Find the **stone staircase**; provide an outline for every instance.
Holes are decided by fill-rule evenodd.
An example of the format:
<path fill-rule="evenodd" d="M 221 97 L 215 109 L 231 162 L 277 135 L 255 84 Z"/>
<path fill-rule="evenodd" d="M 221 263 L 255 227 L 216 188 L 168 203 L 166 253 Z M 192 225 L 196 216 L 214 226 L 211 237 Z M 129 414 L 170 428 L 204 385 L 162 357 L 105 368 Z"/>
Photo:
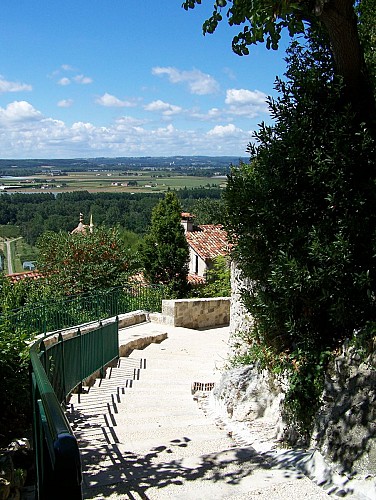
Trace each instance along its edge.
<path fill-rule="evenodd" d="M 244 499 L 256 498 L 262 500 L 303 498 L 307 496 L 311 499 L 327 498 L 326 494 L 293 467 L 274 467 L 245 442 L 236 444 L 227 431 L 216 424 L 213 417 L 202 410 L 192 395 L 192 386 L 201 389 L 201 395 L 205 400 L 205 389 L 211 389 L 221 374 L 214 366 L 223 365 L 226 356 L 228 331 L 222 328 L 203 331 L 171 328 L 167 339 L 158 344 L 151 344 L 142 351 L 135 351 L 120 359 L 117 366 L 107 371 L 105 378 L 99 379 L 81 395 L 75 394 L 71 398 L 67 414 L 79 442 L 83 473 L 83 491 L 85 499 L 183 499 L 191 500 Z"/>
<path fill-rule="evenodd" d="M 126 390 L 132 389 L 136 380 L 139 380 L 141 369 L 146 367 L 146 359 L 141 359 L 119 358 L 116 367 L 112 367 L 108 368 L 105 378 L 98 378 L 91 387 L 84 387 L 81 394 L 72 394 L 69 404 L 67 415 L 77 438 L 82 448 L 89 444 L 97 446 L 108 443 L 113 444 L 119 442 L 116 434 L 115 427 L 117 426 L 116 417 L 119 411 L 119 406 L 124 398 Z"/>

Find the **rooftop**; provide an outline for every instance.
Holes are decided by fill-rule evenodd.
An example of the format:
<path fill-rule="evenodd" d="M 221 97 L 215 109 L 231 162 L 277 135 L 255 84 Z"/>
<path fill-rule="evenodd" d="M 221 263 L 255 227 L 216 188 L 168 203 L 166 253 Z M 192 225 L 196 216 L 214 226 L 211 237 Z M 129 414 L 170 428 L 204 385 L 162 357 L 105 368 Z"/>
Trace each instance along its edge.
<path fill-rule="evenodd" d="M 7 275 L 5 276 L 10 279 L 13 283 L 18 282 L 24 279 L 31 279 L 35 280 L 43 277 L 44 276 L 40 273 L 36 271 L 27 271 L 25 272 L 15 273 Z"/>
<path fill-rule="evenodd" d="M 195 231 L 190 231 L 186 233 L 187 242 L 200 257 L 205 260 L 227 255 L 229 251 L 227 237 L 227 232 L 224 230 L 222 225 L 200 225 L 195 227 Z"/>

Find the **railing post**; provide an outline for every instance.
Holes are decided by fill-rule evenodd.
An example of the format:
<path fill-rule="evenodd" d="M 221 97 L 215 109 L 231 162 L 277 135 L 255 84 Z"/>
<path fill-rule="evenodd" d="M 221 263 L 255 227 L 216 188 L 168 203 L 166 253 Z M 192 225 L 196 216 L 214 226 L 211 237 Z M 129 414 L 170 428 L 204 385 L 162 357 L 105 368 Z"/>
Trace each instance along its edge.
<path fill-rule="evenodd" d="M 64 433 L 59 435 L 54 443 L 55 460 L 55 464 L 51 494 L 54 495 L 49 498 L 59 498 L 63 499 L 68 498 L 71 500 L 82 500 L 82 492 L 81 485 L 82 481 L 81 472 L 81 462 L 80 455 L 76 438 L 72 434 Z"/>
<path fill-rule="evenodd" d="M 42 304 L 41 307 L 42 318 L 43 326 L 43 332 L 45 336 L 47 333 L 47 321 L 46 317 L 47 311 L 44 304 Z"/>
<path fill-rule="evenodd" d="M 79 327 L 77 331 L 77 335 L 79 338 L 79 363 L 80 377 L 79 375 L 80 381 L 78 391 L 78 395 L 79 401 L 80 403 L 80 394 L 82 393 L 83 383 L 83 375 L 84 371 L 83 362 L 83 353 L 82 340 L 82 336 L 80 328 Z"/>
<path fill-rule="evenodd" d="M 99 323 L 101 331 L 101 335 L 100 333 L 101 339 L 101 362 L 100 377 L 103 378 L 104 378 L 104 331 L 103 326 L 101 320 Z"/>
<path fill-rule="evenodd" d="M 32 421 L 33 425 L 32 427 L 33 431 L 33 445 L 35 456 L 36 487 L 36 499 L 40 499 L 40 495 L 39 488 L 42 483 L 43 471 L 43 441 L 41 435 L 41 425 L 39 413 L 38 408 L 38 388 L 32 368 L 31 363 L 30 364 L 30 379 L 31 389 L 32 407 L 33 417 Z"/>
<path fill-rule="evenodd" d="M 66 380 L 65 359 L 64 339 L 61 332 L 60 332 L 58 337 L 58 341 L 61 345 L 61 352 L 62 372 L 62 382 L 64 398 L 64 402 L 65 408 L 67 404 L 66 391 Z"/>
<path fill-rule="evenodd" d="M 47 374 L 47 362 L 46 353 L 46 349 L 45 345 L 43 341 L 41 341 L 40 346 L 40 350 L 41 356 L 40 354 L 40 359 L 45 371 L 46 371 Z"/>

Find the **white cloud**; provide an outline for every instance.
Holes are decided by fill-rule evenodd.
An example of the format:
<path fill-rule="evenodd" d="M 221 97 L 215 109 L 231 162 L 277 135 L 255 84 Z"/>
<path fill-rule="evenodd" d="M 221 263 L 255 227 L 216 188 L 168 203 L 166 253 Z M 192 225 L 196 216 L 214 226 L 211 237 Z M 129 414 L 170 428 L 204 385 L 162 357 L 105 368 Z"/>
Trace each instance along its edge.
<path fill-rule="evenodd" d="M 112 95 L 108 93 L 106 93 L 101 96 L 97 98 L 95 102 L 100 105 L 106 107 L 130 107 L 134 106 L 134 103 L 125 100 L 121 100 L 115 96 Z"/>
<path fill-rule="evenodd" d="M 30 91 L 32 90 L 32 86 L 28 84 L 17 82 L 8 81 L 3 78 L 0 75 L 0 93 L 11 92 Z"/>
<path fill-rule="evenodd" d="M 61 69 L 65 71 L 75 71 L 73 67 L 72 66 L 67 64 L 63 64 L 62 66 L 61 64 Z"/>
<path fill-rule="evenodd" d="M 182 108 L 178 106 L 167 103 L 161 100 L 156 100 L 144 106 L 145 111 L 157 112 L 161 112 L 164 116 L 171 116 L 182 112 Z"/>
<path fill-rule="evenodd" d="M 233 124 L 229 124 L 227 125 L 217 125 L 207 132 L 207 135 L 210 136 L 215 137 L 213 136 L 224 138 L 222 137 L 231 136 L 235 136 L 236 134 L 240 134 L 242 131 Z"/>
<path fill-rule="evenodd" d="M 91 84 L 93 81 L 93 79 L 82 74 L 78 74 L 67 77 L 68 76 L 60 76 L 63 75 L 67 72 L 73 73 L 77 73 L 77 70 L 71 66 L 67 64 L 63 64 L 60 68 L 52 72 L 53 73 L 49 76 L 54 79 L 59 78 L 56 82 L 60 85 L 65 86 L 70 84 L 73 82 L 83 85 Z"/>
<path fill-rule="evenodd" d="M 124 130 L 127 128 L 131 128 L 138 127 L 147 123 L 147 121 L 142 119 L 138 119 L 130 116 L 124 116 L 119 118 L 115 120 L 116 127 L 119 131 L 120 129 Z"/>
<path fill-rule="evenodd" d="M 219 89 L 219 84 L 213 77 L 200 71 L 195 69 L 190 71 L 182 71 L 173 67 L 155 67 L 151 69 L 153 75 L 161 76 L 166 75 L 171 83 L 186 83 L 191 93 L 199 95 L 204 95 L 216 93 Z"/>
<path fill-rule="evenodd" d="M 64 78 L 59 79 L 57 83 L 62 86 L 66 86 L 70 84 L 71 82 L 72 81 L 68 78 L 66 77 L 62 77 Z"/>
<path fill-rule="evenodd" d="M 58 107 L 67 108 L 71 107 L 73 103 L 73 100 L 71 99 L 64 99 L 59 101 L 58 101 L 57 105 Z"/>
<path fill-rule="evenodd" d="M 74 76 L 73 79 L 76 83 L 84 85 L 89 84 L 93 82 L 92 78 L 85 76 L 81 74 Z"/>
<path fill-rule="evenodd" d="M 136 156 L 153 155 L 157 156 L 202 154 L 207 155 L 244 155 L 245 149 L 252 137 L 250 131 L 243 130 L 231 123 L 224 125 L 216 125 L 210 130 L 204 129 L 184 129 L 168 123 L 164 126 L 153 127 L 154 122 L 129 116 L 120 117 L 103 127 L 86 121 L 77 121 L 71 125 L 60 120 L 45 116 L 26 101 L 15 101 L 4 108 L 0 108 L 0 148 L 8 158 L 27 157 L 31 158 L 44 157 L 54 158 L 96 156 Z"/>
<path fill-rule="evenodd" d="M 189 116 L 194 119 L 204 121 L 212 121 L 220 119 L 223 115 L 223 111 L 218 108 L 211 108 L 205 113 L 199 110 L 194 109 L 190 111 Z"/>
<path fill-rule="evenodd" d="M 42 119 L 42 114 L 34 108 L 31 104 L 26 101 L 15 101 L 9 104 L 8 104 L 6 108 L 0 108 L 0 122 L 5 127 L 8 123 L 15 122 L 25 122 Z"/>
<path fill-rule="evenodd" d="M 258 90 L 251 91 L 246 89 L 228 89 L 226 92 L 226 96 L 225 103 L 229 106 L 228 110 L 230 114 L 242 116 L 248 116 L 249 118 L 253 118 L 257 116 L 261 113 L 268 113 L 268 107 L 266 103 L 267 95 Z"/>

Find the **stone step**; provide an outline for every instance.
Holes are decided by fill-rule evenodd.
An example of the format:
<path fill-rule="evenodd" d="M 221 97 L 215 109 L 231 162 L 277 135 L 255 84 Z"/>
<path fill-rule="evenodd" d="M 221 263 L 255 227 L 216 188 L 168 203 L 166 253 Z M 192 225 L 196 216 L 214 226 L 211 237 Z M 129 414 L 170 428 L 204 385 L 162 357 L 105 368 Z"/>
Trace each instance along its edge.
<path fill-rule="evenodd" d="M 85 499 L 135 499 L 168 500 L 172 499 L 197 500 L 242 500 L 255 498 L 265 500 L 303 498 L 316 499 L 325 497 L 309 481 L 292 468 L 271 466 L 266 459 L 249 446 L 238 446 L 222 425 L 216 425 L 215 417 L 200 408 L 191 389 L 193 384 L 211 384 L 220 378 L 220 372 L 214 368 L 220 355 L 219 365 L 224 363 L 228 336 L 224 330 L 196 331 L 185 329 L 170 329 L 166 340 L 159 344 L 150 344 L 140 358 L 140 351 L 132 351 L 128 358 L 122 358 L 116 367 L 106 372 L 106 378 L 99 380 L 84 394 L 72 398 L 68 414 L 79 442 L 83 468 L 83 490 Z M 148 334 L 149 325 L 140 325 L 140 333 Z M 132 336 L 139 330 L 134 327 Z"/>

